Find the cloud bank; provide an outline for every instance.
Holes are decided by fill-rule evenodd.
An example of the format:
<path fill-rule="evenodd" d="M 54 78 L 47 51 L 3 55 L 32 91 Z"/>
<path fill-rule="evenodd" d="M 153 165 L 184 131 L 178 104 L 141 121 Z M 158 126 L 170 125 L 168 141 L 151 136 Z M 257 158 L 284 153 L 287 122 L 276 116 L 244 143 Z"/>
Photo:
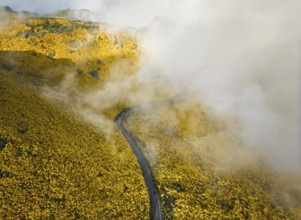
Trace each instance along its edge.
<path fill-rule="evenodd" d="M 46 13 L 65 8 L 82 9 L 89 9 L 95 12 L 97 16 L 92 19 L 122 26 L 147 27 L 139 36 L 144 57 L 174 85 L 183 88 L 198 91 L 200 102 L 205 103 L 213 108 L 217 114 L 229 122 L 245 145 L 254 153 L 262 155 L 277 168 L 287 168 L 293 171 L 301 172 L 300 127 L 300 84 L 301 66 L 300 62 L 301 52 L 301 2 L 294 0 L 246 0 L 242 1 L 234 0 L 180 0 L 176 1 L 166 0 L 134 0 L 70 1 L 56 0 L 44 2 L 32 0 L 31 1 L 1 0 L 0 4 L 12 6 L 16 10 L 29 10 L 33 8 L 37 12 Z"/>
<path fill-rule="evenodd" d="M 277 167 L 301 172 L 300 127 L 300 79 L 301 35 L 299 11 L 301 4 L 294 1 L 256 1 L 192 1 L 174 6 L 174 12 L 179 12 L 169 16 L 174 25 L 169 28 L 165 25 L 155 24 L 144 38 L 143 50 L 158 67 L 176 84 L 199 91 L 200 101 L 213 107 L 217 114 L 230 122 L 245 145 L 256 154 L 262 155 L 271 163 Z"/>

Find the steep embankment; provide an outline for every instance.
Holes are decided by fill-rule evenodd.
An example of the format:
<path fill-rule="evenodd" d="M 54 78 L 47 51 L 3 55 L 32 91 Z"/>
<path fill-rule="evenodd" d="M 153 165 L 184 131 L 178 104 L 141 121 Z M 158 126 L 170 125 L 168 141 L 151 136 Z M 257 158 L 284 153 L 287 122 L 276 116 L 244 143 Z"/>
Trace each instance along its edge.
<path fill-rule="evenodd" d="M 127 51 L 129 44 L 135 44 L 128 37 L 120 38 L 124 40 L 123 48 L 114 44 L 114 36 L 107 35 L 95 28 L 91 28 L 91 23 L 73 23 L 67 20 L 47 19 L 30 19 L 20 20 L 13 14 L 9 14 L 11 21 L 2 27 L 0 34 L 1 43 L 0 48 L 0 149 L 0 219 L 113 219 L 129 219 L 148 218 L 149 205 L 147 192 L 138 163 L 126 141 L 118 131 L 113 132 L 109 140 L 97 129 L 81 121 L 58 105 L 44 99 L 40 95 L 41 89 L 45 86 L 57 86 L 66 75 L 73 75 L 83 87 L 101 83 L 108 73 L 110 66 L 121 58 L 128 58 L 128 62 L 136 60 L 135 54 Z M 99 43 L 102 47 L 92 46 Z M 89 41 L 85 38 L 90 35 Z"/>

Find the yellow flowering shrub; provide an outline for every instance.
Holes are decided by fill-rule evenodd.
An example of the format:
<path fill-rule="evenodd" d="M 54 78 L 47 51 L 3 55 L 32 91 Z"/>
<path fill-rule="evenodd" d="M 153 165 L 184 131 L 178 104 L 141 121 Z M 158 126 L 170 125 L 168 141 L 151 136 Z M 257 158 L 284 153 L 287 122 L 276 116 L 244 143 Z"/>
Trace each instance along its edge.
<path fill-rule="evenodd" d="M 47 18 L 11 18 L 11 22 L 4 25 L 0 32 L 0 160 L 0 219 L 149 219 L 149 200 L 147 190 L 137 161 L 128 144 L 120 132 L 116 128 L 108 139 L 99 129 L 85 123 L 68 112 L 58 104 L 47 101 L 40 96 L 41 89 L 45 86 L 56 86 L 60 84 L 66 75 L 73 75 L 84 87 L 102 83 L 109 72 L 111 66 L 118 63 L 120 59 L 128 60 L 130 70 L 126 70 L 124 74 L 131 74 L 138 60 L 134 40 L 121 34 L 114 36 L 105 33 L 98 28 L 98 24 Z M 123 41 L 123 47 L 114 44 L 115 37 Z"/>
<path fill-rule="evenodd" d="M 0 41 L 1 39 L 0 51 L 34 51 L 40 54 L 47 56 L 52 59 L 69 59 L 77 65 L 75 69 L 79 76 L 81 84 L 87 87 L 94 83 L 101 83 L 106 79 L 112 66 L 116 65 L 123 60 L 127 60 L 128 65 L 124 74 L 130 74 L 137 68 L 138 58 L 137 43 L 134 39 L 122 33 L 115 33 L 113 34 L 107 33 L 102 29 L 100 24 L 89 22 L 73 21 L 57 18 L 25 18 L 14 20 L 4 25 L 0 33 Z"/>
<path fill-rule="evenodd" d="M 136 113 L 128 117 L 125 124 L 127 129 L 133 133 L 140 144 L 141 149 L 149 160 L 161 193 L 162 209 L 166 219 L 296 219 L 300 216 L 301 198 L 300 187 L 293 191 L 295 200 L 293 205 L 286 197 L 291 192 L 289 179 L 284 181 L 264 163 L 256 160 L 248 163 L 243 153 L 239 154 L 241 147 L 231 138 L 224 123 L 214 117 L 210 111 L 196 103 L 180 102 L 175 104 Z"/>
<path fill-rule="evenodd" d="M 65 110 L 65 105 L 40 98 L 40 88 L 47 86 L 58 86 L 66 76 L 73 75 L 79 85 L 78 91 L 101 85 L 110 75 L 112 68 L 120 67 L 122 78 L 132 74 L 138 67 L 139 48 L 135 39 L 123 33 L 106 33 L 100 24 L 90 22 L 74 21 L 58 18 L 42 18 L 20 17 L 9 13 L 0 18 L 5 20 L 0 30 L 0 203 L 0 219 L 149 219 L 149 200 L 147 190 L 137 161 L 128 144 L 118 130 L 114 130 L 109 138 L 93 126 L 88 125 Z M 289 187 L 287 182 L 278 180 L 276 175 L 264 162 L 252 163 L 237 168 L 237 164 L 244 160 L 244 157 L 232 158 L 230 152 L 240 152 L 240 147 L 227 131 L 226 125 L 211 114 L 209 110 L 195 103 L 182 102 L 134 114 L 127 118 L 125 125 L 135 136 L 149 161 L 161 194 L 163 215 L 165 219 L 301 219 L 301 193 L 298 187 L 294 189 Z M 129 103 L 117 103 L 115 106 L 104 110 L 103 114 L 112 119 Z M 164 88 L 161 92 L 160 98 L 176 93 Z M 152 88 L 163 88 L 159 82 Z"/>

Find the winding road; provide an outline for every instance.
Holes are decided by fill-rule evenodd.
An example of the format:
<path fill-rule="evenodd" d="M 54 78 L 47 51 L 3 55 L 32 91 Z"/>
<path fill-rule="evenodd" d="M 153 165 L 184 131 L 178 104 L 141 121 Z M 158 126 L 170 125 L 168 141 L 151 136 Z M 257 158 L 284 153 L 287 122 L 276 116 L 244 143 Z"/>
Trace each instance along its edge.
<path fill-rule="evenodd" d="M 118 127 L 130 145 L 133 151 L 137 158 L 143 174 L 146 185 L 148 190 L 150 201 L 150 218 L 154 220 L 160 220 L 161 218 L 160 197 L 159 191 L 154 178 L 151 172 L 151 170 L 149 164 L 147 160 L 141 151 L 136 140 L 126 129 L 123 125 L 123 120 L 128 116 L 134 113 L 135 112 L 137 112 L 138 108 L 128 108 L 123 111 L 115 118 L 115 122 Z"/>
<path fill-rule="evenodd" d="M 148 190 L 150 201 L 150 219 L 155 220 L 162 220 L 162 215 L 160 203 L 160 194 L 154 177 L 151 171 L 148 161 L 143 154 L 140 149 L 137 142 L 136 138 L 124 127 L 123 122 L 125 118 L 133 114 L 138 112 L 145 111 L 153 109 L 158 108 L 165 105 L 170 105 L 174 103 L 179 101 L 182 97 L 178 95 L 176 98 L 160 101 L 148 104 L 144 104 L 137 106 L 125 109 L 116 116 L 115 121 L 116 124 L 130 145 L 134 153 L 137 158 L 143 174 L 146 185 Z"/>

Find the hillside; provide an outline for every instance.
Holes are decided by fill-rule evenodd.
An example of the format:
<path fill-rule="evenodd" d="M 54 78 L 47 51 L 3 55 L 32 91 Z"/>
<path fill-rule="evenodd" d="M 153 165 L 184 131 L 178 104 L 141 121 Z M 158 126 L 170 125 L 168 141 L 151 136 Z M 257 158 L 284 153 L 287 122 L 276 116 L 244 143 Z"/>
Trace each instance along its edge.
<path fill-rule="evenodd" d="M 146 112 L 141 112 L 129 117 L 126 121 L 126 127 L 133 132 L 145 154 L 149 158 L 152 169 L 156 176 L 163 203 L 163 209 L 169 219 L 300 219 L 300 199 L 301 192 L 297 184 L 281 173 L 276 172 L 263 161 L 252 157 L 239 144 L 227 130 L 224 123 L 212 115 L 208 109 L 194 101 L 184 102 L 152 109 Z"/>
<path fill-rule="evenodd" d="M 150 166 L 160 192 L 163 219 L 301 219 L 301 191 L 297 181 L 283 173 L 278 173 L 259 158 L 255 158 L 244 151 L 240 142 L 236 140 L 224 121 L 216 117 L 211 110 L 195 101 L 190 93 L 184 95 L 182 99 L 164 102 L 174 98 L 178 93 L 159 78 L 144 84 L 135 78 L 135 73 L 139 68 L 139 44 L 136 39 L 123 32 L 110 32 L 104 24 L 59 18 L 43 17 L 33 17 L 25 13 L 21 15 L 7 8 L 1 9 L 0 49 L 0 218 L 5 219 L 149 219 L 149 196 L 139 164 L 129 144 L 114 124 L 114 119 L 122 110 L 140 102 L 163 100 L 164 104 L 156 107 L 150 105 L 128 116 L 123 123 L 128 132 L 136 139 Z M 71 11 L 67 10 L 56 13 L 58 17 L 65 17 Z M 114 83 L 122 87 L 117 90 Z"/>
<path fill-rule="evenodd" d="M 135 53 L 127 52 L 127 48 L 136 44 L 127 37 L 119 36 L 125 41 L 123 50 L 113 44 L 115 36 L 110 36 L 98 31 L 94 25 L 80 22 L 73 25 L 68 20 L 48 19 L 30 19 L 20 20 L 11 15 L 11 23 L 3 28 L 0 36 L 1 40 L 0 65 L 1 90 L 0 103 L 0 135 L 1 151 L 0 184 L 1 202 L 0 215 L 2 219 L 10 218 L 43 219 L 68 219 L 87 218 L 92 219 L 137 218 L 143 216 L 147 219 L 149 209 L 147 193 L 138 163 L 121 134 L 116 130 L 109 139 L 95 127 L 87 125 L 62 107 L 59 103 L 54 103 L 41 97 L 41 87 L 46 86 L 54 86 L 59 84 L 67 73 L 77 76 L 82 85 L 93 85 L 101 82 L 105 77 L 111 64 L 120 59 L 127 57 L 133 61 L 137 60 Z M 92 31 L 93 40 L 79 49 L 85 39 L 80 33 Z M 98 48 L 92 47 L 95 43 L 101 44 Z M 103 74 L 99 74 L 101 68 Z"/>
<path fill-rule="evenodd" d="M 67 19 L 72 20 L 90 21 L 93 19 L 91 18 L 96 18 L 97 16 L 97 14 L 96 14 L 91 11 L 87 9 L 75 10 L 69 9 L 65 9 L 56 12 L 52 14 L 46 15 L 48 17 L 55 17 Z"/>
<path fill-rule="evenodd" d="M 10 8 L 11 7 L 5 6 L 4 6 L 0 5 L 0 12 L 5 13 L 17 13 Z"/>

